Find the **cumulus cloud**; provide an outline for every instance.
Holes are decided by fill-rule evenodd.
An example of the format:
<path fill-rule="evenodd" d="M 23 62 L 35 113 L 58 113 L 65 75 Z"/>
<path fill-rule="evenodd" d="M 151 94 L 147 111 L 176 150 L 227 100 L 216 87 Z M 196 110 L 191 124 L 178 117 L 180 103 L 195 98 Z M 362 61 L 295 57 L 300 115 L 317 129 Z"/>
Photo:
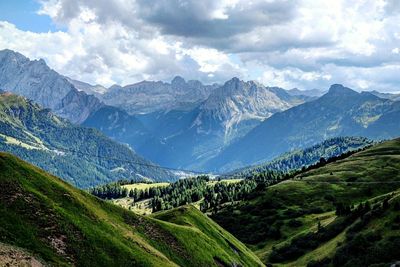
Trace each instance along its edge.
<path fill-rule="evenodd" d="M 38 13 L 51 18 L 63 31 L 40 33 L 29 32 L 20 30 L 8 22 L 0 22 L 0 48 L 14 49 L 33 58 L 44 58 L 49 65 L 61 73 L 76 79 L 108 86 L 115 83 L 126 84 L 144 80 L 168 80 L 177 74 L 189 79 L 198 79 L 204 82 L 223 82 L 233 76 L 261 81 L 266 85 L 305 89 L 317 88 L 326 89 L 331 83 L 343 83 L 359 90 L 399 91 L 398 71 L 400 64 L 400 8 L 397 0 L 339 0 L 335 1 L 293 0 L 224 0 L 220 1 L 170 0 L 40 0 L 41 8 Z"/>

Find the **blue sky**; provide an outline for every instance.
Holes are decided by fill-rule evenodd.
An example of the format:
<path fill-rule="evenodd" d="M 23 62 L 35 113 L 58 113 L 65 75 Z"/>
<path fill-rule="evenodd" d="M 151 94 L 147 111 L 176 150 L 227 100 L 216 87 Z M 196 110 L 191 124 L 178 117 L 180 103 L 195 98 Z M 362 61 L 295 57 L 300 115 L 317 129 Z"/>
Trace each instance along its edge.
<path fill-rule="evenodd" d="M 326 90 L 331 84 L 340 83 L 356 90 L 400 91 L 400 0 L 252 0 L 54 0 L 0 0 L 0 49 L 13 49 L 32 59 L 43 58 L 50 67 L 62 74 L 81 81 L 108 86 L 115 84 L 125 85 L 145 80 L 156 80 L 169 81 L 176 75 L 209 83 L 222 83 L 235 76 L 243 80 L 255 80 L 267 86 L 278 86 L 284 88 L 312 89 L 316 88 Z"/>
<path fill-rule="evenodd" d="M 0 20 L 7 21 L 15 25 L 20 29 L 25 31 L 40 32 L 45 32 L 58 30 L 55 25 L 52 21 L 50 17 L 45 15 L 38 15 L 37 12 L 41 6 L 39 2 L 32 0 L 0 0 Z"/>

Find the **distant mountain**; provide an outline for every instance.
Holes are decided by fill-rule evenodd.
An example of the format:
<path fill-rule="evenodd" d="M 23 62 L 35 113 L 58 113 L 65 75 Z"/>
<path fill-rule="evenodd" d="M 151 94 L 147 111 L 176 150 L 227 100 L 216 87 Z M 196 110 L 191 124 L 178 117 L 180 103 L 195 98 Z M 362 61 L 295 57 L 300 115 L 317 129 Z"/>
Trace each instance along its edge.
<path fill-rule="evenodd" d="M 228 143 L 237 136 L 244 135 L 239 131 L 245 131 L 249 128 L 277 112 L 285 110 L 293 106 L 299 102 L 304 102 L 288 95 L 282 96 L 285 90 L 279 92 L 273 90 L 253 81 L 246 82 L 242 81 L 237 78 L 232 78 L 222 86 L 215 90 L 203 104 L 199 108 L 199 113 L 191 127 L 196 127 L 199 133 L 215 132 L 215 130 L 222 130 L 221 134 L 223 135 L 224 143 Z"/>
<path fill-rule="evenodd" d="M 141 180 L 145 178 L 161 181 L 178 179 L 175 175 L 154 166 L 154 164 L 140 157 L 127 146 L 113 141 L 96 130 L 75 125 L 55 115 L 48 109 L 43 109 L 38 105 L 27 99 L 10 93 L 2 93 L 0 97 L 0 150 L 10 152 L 50 172 L 79 187 L 84 188 L 123 179 Z"/>
<path fill-rule="evenodd" d="M 80 81 L 71 79 L 71 78 L 66 77 L 66 78 L 69 82 L 75 86 L 75 88 L 86 93 L 87 94 L 91 95 L 95 95 L 97 96 L 105 93 L 108 89 L 105 87 L 101 85 L 93 85 Z"/>
<path fill-rule="evenodd" d="M 101 200 L 81 190 L 77 189 L 57 178 L 7 153 L 0 153 L 0 254 L 0 266 L 31 266 L 22 262 L 31 259 L 25 254 L 34 255 L 36 262 L 32 266 L 168 266 L 263 266 L 260 260 L 247 247 L 193 206 L 185 206 L 148 216 L 139 215 L 107 202 Z M 3 249 L 6 243 L 7 249 Z"/>
<path fill-rule="evenodd" d="M 321 90 L 317 89 L 304 90 L 300 90 L 296 88 L 292 88 L 294 89 L 287 90 L 288 93 L 293 96 L 303 96 L 314 97 L 318 97 L 322 96 L 325 92 Z"/>
<path fill-rule="evenodd" d="M 19 53 L 9 50 L 0 50 L 0 86 L 3 90 L 12 92 L 26 97 L 47 108 L 51 108 L 55 113 L 75 123 L 79 123 L 83 121 L 88 117 L 90 113 L 100 108 L 103 104 L 95 97 L 79 91 L 75 87 L 69 80 L 48 67 L 43 59 L 30 61 L 31 60 Z"/>
<path fill-rule="evenodd" d="M 84 126 L 96 128 L 109 137 L 120 142 L 128 144 L 136 150 L 144 150 L 148 147 L 153 149 L 157 146 L 162 146 L 160 139 L 154 135 L 152 131 L 147 129 L 143 124 L 136 116 L 128 114 L 127 112 L 119 108 L 111 106 L 104 106 L 91 114 L 82 124 Z"/>
<path fill-rule="evenodd" d="M 375 95 L 381 98 L 389 99 L 395 101 L 400 101 L 400 94 L 398 93 L 382 93 L 375 90 L 374 91 L 370 91 L 370 93 Z"/>
<path fill-rule="evenodd" d="M 375 139 L 393 138 L 400 135 L 400 109 L 399 104 L 390 100 L 380 98 L 368 92 L 358 93 L 341 85 L 336 84 L 331 86 L 328 93 L 317 99 L 275 114 L 260 124 L 241 139 L 227 147 L 224 151 L 206 164 L 207 168 L 218 170 L 230 170 L 244 166 L 270 160 L 282 153 L 295 149 L 311 146 L 328 138 L 340 136 L 363 136 Z"/>
<path fill-rule="evenodd" d="M 205 100 L 190 107 L 188 106 L 170 110 L 169 109 L 143 114 L 130 115 L 114 108 L 103 108 L 93 114 L 85 121 L 84 125 L 95 127 L 115 139 L 129 144 L 140 154 L 160 164 L 174 167 L 202 169 L 202 164 L 219 153 L 222 149 L 233 141 L 243 136 L 256 126 L 276 112 L 282 111 L 299 104 L 303 103 L 310 98 L 289 95 L 284 89 L 267 87 L 252 81 L 246 82 L 233 78 L 220 87 L 214 89 Z M 182 88 L 193 81 L 185 82 L 181 77 L 176 77 L 170 84 L 149 82 L 142 82 L 148 86 L 156 84 L 161 86 L 158 90 L 167 90 L 171 86 L 175 88 Z M 137 92 L 146 92 L 145 88 L 140 89 L 136 88 Z M 110 93 L 114 90 L 127 90 L 122 88 L 110 89 Z M 126 95 L 125 99 L 129 99 Z"/>
<path fill-rule="evenodd" d="M 115 85 L 108 89 L 104 94 L 99 97 L 108 105 L 119 107 L 131 114 L 137 114 L 150 113 L 160 111 L 164 112 L 175 109 L 189 109 L 208 98 L 209 94 L 219 85 L 204 85 L 200 82 L 194 80 L 186 81 L 181 77 L 177 76 L 170 83 L 149 81 L 143 81 L 135 84 L 129 85 L 123 87 Z"/>

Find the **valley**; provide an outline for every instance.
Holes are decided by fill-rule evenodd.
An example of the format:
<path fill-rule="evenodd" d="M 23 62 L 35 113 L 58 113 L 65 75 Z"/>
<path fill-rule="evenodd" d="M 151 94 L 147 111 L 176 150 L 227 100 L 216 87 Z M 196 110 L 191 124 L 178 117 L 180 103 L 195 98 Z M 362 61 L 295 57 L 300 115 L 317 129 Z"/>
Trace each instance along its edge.
<path fill-rule="evenodd" d="M 195 0 L 77 0 L 0 1 L 0 267 L 298 267 L 400 267 L 400 0 L 325 1 L 321 0 L 231 0 L 227 1 Z"/>
<path fill-rule="evenodd" d="M 39 256 L 48 264 L 59 266 L 79 265 L 84 266 L 178 266 L 206 265 L 211 266 L 238 264 L 249 266 L 263 266 L 258 258 L 240 242 L 196 209 L 189 206 L 166 212 L 153 217 L 144 217 L 100 200 L 25 162 L 9 154 L 0 153 L 0 210 L 2 215 L 0 219 L 0 242 L 23 248 Z"/>
<path fill-rule="evenodd" d="M 243 266 L 333 266 L 363 266 L 371 264 L 388 264 L 396 260 L 400 231 L 400 213 L 399 170 L 400 140 L 396 139 L 360 148 L 297 170 L 293 169 L 290 175 L 261 169 L 244 179 L 212 181 L 207 177 L 187 178 L 174 184 L 164 183 L 133 183 L 129 181 L 118 181 L 123 198 L 117 197 L 111 203 L 92 196 L 31 165 L 5 153 L 0 154 L 0 177 L 1 189 L 0 208 L 5 215 L 0 221 L 2 232 L 0 242 L 22 249 L 39 256 L 39 261 L 58 265 L 83 264 L 99 264 L 98 260 L 126 265 L 128 261 L 143 265 L 167 266 L 171 265 L 190 266 L 194 263 L 220 266 L 224 262 L 242 262 Z M 175 192 L 180 196 L 199 194 L 191 203 L 184 199 L 175 206 L 170 204 L 175 200 L 164 197 Z M 94 257 L 96 245 L 109 239 L 110 230 L 114 233 L 113 241 L 107 246 L 102 245 L 102 257 Z M 208 191 L 217 199 L 227 194 L 227 201 L 208 205 Z M 381 251 L 366 257 L 357 249 L 361 241 L 367 251 Z M 164 211 L 159 211 L 156 199 L 164 199 Z M 243 196 L 230 198 L 231 192 L 243 192 Z M 123 208 L 119 201 L 133 201 Z M 136 194 L 144 194 L 143 199 L 136 202 Z M 91 242 L 90 250 L 85 250 L 85 242 Z M 169 240 L 169 246 L 164 246 L 161 240 Z M 121 256 L 110 258 L 108 253 Z M 150 201 L 153 208 L 145 207 Z M 190 253 L 190 259 L 185 257 L 185 253 Z M 149 195 L 154 195 L 153 200 L 149 200 Z M 85 211 L 78 214 L 77 209 Z M 111 192 L 117 192 L 109 186 Z M 200 235 L 192 235 L 200 231 Z"/>
<path fill-rule="evenodd" d="M 48 67 L 44 60 L 31 60 L 12 50 L 1 50 L 0 56 L 0 263 L 54 266 L 327 266 L 388 266 L 398 260 L 397 252 L 400 245 L 400 139 L 400 105 L 396 94 L 357 91 L 335 83 L 327 90 L 288 90 L 234 77 L 223 83 L 206 84 L 177 76 L 170 81 L 144 81 L 124 86 L 114 85 L 108 88 L 100 85 L 93 85 L 63 76 Z"/>

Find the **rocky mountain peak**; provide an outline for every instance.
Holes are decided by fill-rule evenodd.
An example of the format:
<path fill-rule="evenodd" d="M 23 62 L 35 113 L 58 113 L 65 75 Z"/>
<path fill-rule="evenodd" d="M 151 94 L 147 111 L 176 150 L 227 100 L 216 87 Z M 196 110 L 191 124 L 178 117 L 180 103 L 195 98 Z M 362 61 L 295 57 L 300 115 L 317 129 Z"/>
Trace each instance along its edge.
<path fill-rule="evenodd" d="M 69 119 L 74 122 L 80 122 L 86 118 L 87 114 L 91 112 L 85 104 L 89 100 L 86 94 L 78 94 L 76 87 L 63 76 L 50 68 L 43 59 L 35 60 L 31 60 L 19 53 L 7 49 L 0 51 L 0 88 L 28 98 L 46 108 L 51 108 L 57 114 Z M 102 105 L 97 98 L 90 99 L 91 107 L 96 108 Z M 73 114 L 68 111 L 74 111 Z M 75 95 L 75 97 L 70 96 Z"/>
<path fill-rule="evenodd" d="M 328 94 L 334 96 L 347 95 L 351 94 L 352 95 L 358 94 L 357 92 L 351 89 L 346 87 L 341 84 L 332 84 L 329 89 Z"/>
<path fill-rule="evenodd" d="M 175 76 L 171 82 L 171 85 L 174 86 L 179 86 L 186 85 L 186 83 L 185 79 L 180 76 Z"/>

